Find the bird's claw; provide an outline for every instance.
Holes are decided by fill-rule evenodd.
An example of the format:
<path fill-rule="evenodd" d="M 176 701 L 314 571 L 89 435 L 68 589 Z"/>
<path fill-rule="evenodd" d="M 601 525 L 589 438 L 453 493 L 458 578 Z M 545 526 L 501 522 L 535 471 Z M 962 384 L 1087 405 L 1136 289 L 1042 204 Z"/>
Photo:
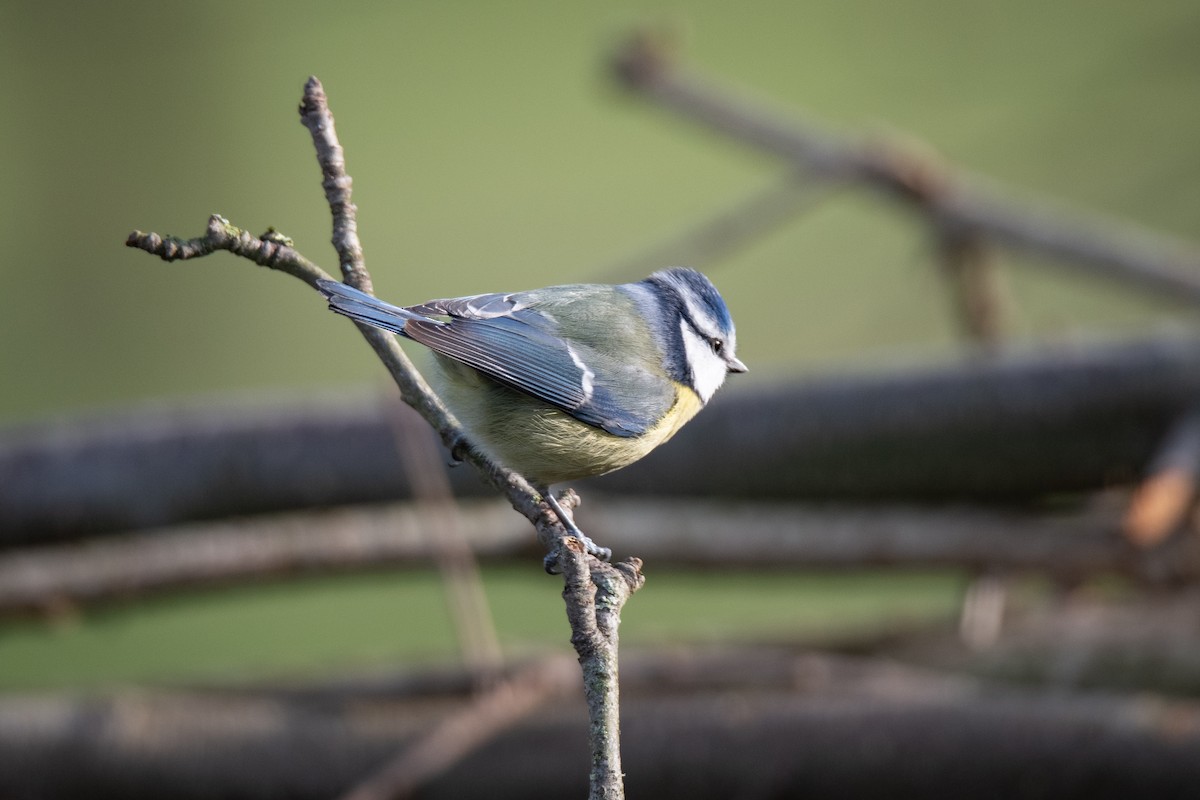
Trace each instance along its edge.
<path fill-rule="evenodd" d="M 578 540 L 586 553 L 593 556 L 602 561 L 609 561 L 613 555 L 611 549 L 599 546 L 588 537 L 575 523 L 570 513 L 566 511 L 554 496 L 548 490 L 543 492 L 543 495 L 569 534 Z M 558 551 L 554 550 L 544 558 L 544 567 L 549 574 L 557 574 Z"/>
<path fill-rule="evenodd" d="M 605 562 L 610 561 L 612 556 L 612 552 L 610 548 L 603 547 L 596 544 L 588 537 L 584 536 L 580 539 L 586 551 L 586 552 Z"/>
<path fill-rule="evenodd" d="M 585 552 L 604 562 L 610 561 L 612 556 L 611 549 L 596 545 L 587 535 L 577 534 L 575 536 L 581 543 Z M 543 560 L 543 567 L 548 574 L 555 575 L 560 573 L 558 566 L 559 551 L 557 548 L 545 556 Z"/>

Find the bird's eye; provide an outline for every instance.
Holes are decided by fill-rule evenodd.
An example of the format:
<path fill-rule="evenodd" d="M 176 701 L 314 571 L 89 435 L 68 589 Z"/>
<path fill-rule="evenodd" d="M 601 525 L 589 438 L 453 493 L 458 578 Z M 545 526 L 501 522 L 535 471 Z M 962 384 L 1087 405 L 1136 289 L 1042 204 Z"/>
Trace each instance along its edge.
<path fill-rule="evenodd" d="M 710 341 L 712 349 L 714 353 L 720 355 L 724 348 L 725 344 L 723 340 L 719 338 L 712 338 Z"/>

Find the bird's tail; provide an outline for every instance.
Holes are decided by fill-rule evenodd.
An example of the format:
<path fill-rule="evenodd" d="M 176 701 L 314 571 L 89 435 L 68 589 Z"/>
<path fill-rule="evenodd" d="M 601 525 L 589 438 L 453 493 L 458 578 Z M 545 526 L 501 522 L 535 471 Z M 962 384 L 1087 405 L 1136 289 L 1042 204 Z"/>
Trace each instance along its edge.
<path fill-rule="evenodd" d="M 328 300 L 330 309 L 354 320 L 405 336 L 405 324 L 411 320 L 433 321 L 428 318 L 403 308 L 387 303 L 343 283 L 319 278 L 316 286 Z"/>

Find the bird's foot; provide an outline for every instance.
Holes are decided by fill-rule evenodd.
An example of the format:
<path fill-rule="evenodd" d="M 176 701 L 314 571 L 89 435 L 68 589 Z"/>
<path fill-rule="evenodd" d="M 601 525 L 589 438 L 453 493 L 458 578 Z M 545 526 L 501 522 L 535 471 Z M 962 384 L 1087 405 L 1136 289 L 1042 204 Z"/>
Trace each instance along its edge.
<path fill-rule="evenodd" d="M 603 561 L 609 561 L 613 555 L 611 549 L 599 546 L 578 527 L 570 514 L 550 491 L 541 492 L 571 536 L 579 540 L 587 553 Z M 557 567 L 557 551 L 548 554 L 544 559 L 544 566 L 547 572 L 556 575 Z"/>

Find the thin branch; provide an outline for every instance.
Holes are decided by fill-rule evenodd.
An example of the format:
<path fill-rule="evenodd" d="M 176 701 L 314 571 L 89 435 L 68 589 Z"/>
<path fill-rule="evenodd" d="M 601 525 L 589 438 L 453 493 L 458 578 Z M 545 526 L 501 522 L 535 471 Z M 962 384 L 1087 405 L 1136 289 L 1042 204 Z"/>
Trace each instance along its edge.
<path fill-rule="evenodd" d="M 597 599 L 604 609 L 619 607 L 642 582 L 638 561 L 618 565 L 604 564 L 582 553 L 582 543 L 570 536 L 546 502 L 523 477 L 489 459 L 470 444 L 465 432 L 421 377 L 391 334 L 359 323 L 358 328 L 388 370 L 405 400 L 435 429 L 452 452 L 473 464 L 537 529 L 539 541 L 552 556 L 570 591 L 564 593 L 572 626 L 596 614 Z M 314 76 L 307 81 L 300 107 L 301 121 L 311 134 L 333 220 L 332 242 L 338 253 L 341 270 L 348 283 L 369 292 L 372 285 L 357 234 L 356 209 L 351 199 L 351 182 L 323 87 Z M 312 284 L 318 275 L 264 254 L 275 241 L 246 237 L 243 231 L 214 216 L 207 236 L 188 242 L 135 231 L 126 242 L 167 259 L 198 257 L 223 248 L 268 267 L 280 268 Z M 578 637 L 597 647 L 579 651 L 590 708 L 600 717 L 593 719 L 593 729 L 615 730 L 618 710 L 611 684 L 615 684 L 616 637 L 614 628 L 602 641 L 589 636 Z M 622 798 L 623 788 L 619 770 L 604 773 L 604 782 L 592 781 L 592 798 Z M 619 763 L 618 743 L 612 736 L 595 740 L 608 763 Z M 599 698 L 594 710 L 590 700 Z"/>
<path fill-rule="evenodd" d="M 340 269 L 347 283 L 365 292 L 373 293 L 373 282 L 365 266 L 361 244 L 357 235 L 356 207 L 351 198 L 352 179 L 345 170 L 345 156 L 337 136 L 334 120 L 320 81 L 311 76 L 305 85 L 303 98 L 299 108 L 301 122 L 310 133 L 322 176 L 322 183 L 332 216 L 332 244 L 339 257 Z M 461 427 L 425 382 L 401 348 L 394 335 L 365 324 L 355 323 L 391 375 L 406 402 L 420 413 L 452 450 L 466 440 Z M 482 458 L 474 458 L 473 462 L 500 486 Z M 521 500 L 522 504 L 536 496 L 531 490 Z M 535 519 L 519 507 L 535 523 Z"/>
<path fill-rule="evenodd" d="M 583 554 L 572 551 L 567 554 L 579 564 L 565 575 L 563 595 L 572 629 L 572 643 L 578 654 L 584 677 L 589 719 L 589 737 L 591 765 L 589 776 L 590 800 L 618 800 L 624 797 L 623 776 L 621 764 L 619 715 L 611 710 L 619 708 L 618 635 L 621 609 L 631 594 L 644 585 L 640 559 L 634 558 L 615 564 L 613 569 L 586 575 Z"/>
<path fill-rule="evenodd" d="M 365 292 L 373 294 L 373 283 L 366 269 L 361 244 L 357 235 L 356 207 L 351 198 L 352 180 L 345 170 L 345 155 L 337 136 L 334 122 L 321 82 L 311 75 L 305 85 L 304 95 L 299 110 L 301 121 L 311 134 L 322 177 L 322 184 L 333 220 L 332 244 L 339 257 L 341 271 L 347 283 Z"/>
<path fill-rule="evenodd" d="M 629 42 L 618 54 L 612 66 L 618 81 L 659 105 L 725 136 L 785 159 L 829 180 L 855 180 L 919 207 L 936 227 L 982 234 L 997 243 L 1059 259 L 1095 275 L 1122 281 L 1168 299 L 1200 302 L 1200 250 L 1195 246 L 1124 222 L 1067 213 L 1016 200 L 985 187 L 983 181 L 951 168 L 911 145 L 894 141 L 867 141 L 835 135 L 797 116 L 785 114 L 673 63 L 666 49 L 650 37 L 640 35 Z"/>
<path fill-rule="evenodd" d="M 133 231 L 126 240 L 127 246 L 144 250 L 169 262 L 205 256 L 220 250 L 227 251 L 262 266 L 288 273 L 315 287 L 317 279 L 331 279 L 331 276 L 292 247 L 290 240 L 272 230 L 257 238 L 232 224 L 221 216 L 214 214 L 209 217 L 206 232 L 203 236 L 185 240 L 174 236 L 164 237 L 152 232 Z"/>
<path fill-rule="evenodd" d="M 804 170 L 797 171 L 758 191 L 679 233 L 601 271 L 615 282 L 642 276 L 667 264 L 686 265 L 699 269 L 719 261 L 749 243 L 796 219 L 797 215 L 827 198 L 838 185 L 817 179 Z"/>

